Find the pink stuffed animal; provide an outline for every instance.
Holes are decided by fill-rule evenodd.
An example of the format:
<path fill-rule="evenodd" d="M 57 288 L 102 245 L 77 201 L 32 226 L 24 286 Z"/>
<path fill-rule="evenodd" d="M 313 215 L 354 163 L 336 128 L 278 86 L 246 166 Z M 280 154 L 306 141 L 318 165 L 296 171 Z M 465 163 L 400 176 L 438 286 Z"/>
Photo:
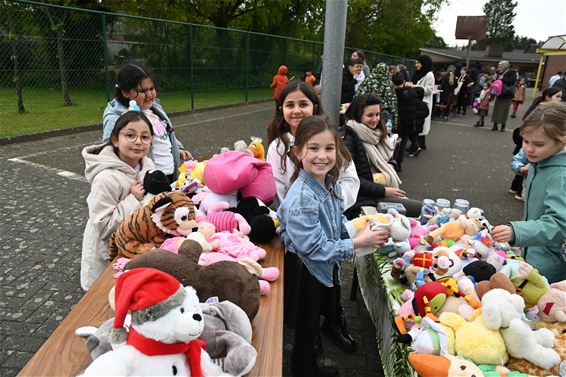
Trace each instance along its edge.
<path fill-rule="evenodd" d="M 222 232 L 226 231 L 231 232 L 238 230 L 245 234 L 249 234 L 251 230 L 250 226 L 243 216 L 237 213 L 229 211 L 222 211 L 222 209 L 229 208 L 229 204 L 225 202 L 218 202 L 211 205 L 206 216 L 206 221 L 212 223 L 215 227 L 217 232 Z"/>
<path fill-rule="evenodd" d="M 409 242 L 411 249 L 413 249 L 420 245 L 425 244 L 423 237 L 427 235 L 429 232 L 438 228 L 438 224 L 434 224 L 426 226 L 421 225 L 420 222 L 414 219 L 410 219 L 411 233 L 409 238 Z"/>

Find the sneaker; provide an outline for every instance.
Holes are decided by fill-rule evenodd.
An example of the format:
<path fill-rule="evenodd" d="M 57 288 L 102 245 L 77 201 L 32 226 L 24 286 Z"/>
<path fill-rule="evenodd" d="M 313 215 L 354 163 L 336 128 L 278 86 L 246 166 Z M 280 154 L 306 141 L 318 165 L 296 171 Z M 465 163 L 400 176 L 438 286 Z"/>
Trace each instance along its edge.
<path fill-rule="evenodd" d="M 509 191 L 509 193 L 514 195 L 517 194 L 517 191 L 512 189 L 509 189 L 508 193 Z"/>
<path fill-rule="evenodd" d="M 520 195 L 515 195 L 514 197 L 515 199 L 520 201 L 523 202 L 525 201 L 524 197 Z"/>

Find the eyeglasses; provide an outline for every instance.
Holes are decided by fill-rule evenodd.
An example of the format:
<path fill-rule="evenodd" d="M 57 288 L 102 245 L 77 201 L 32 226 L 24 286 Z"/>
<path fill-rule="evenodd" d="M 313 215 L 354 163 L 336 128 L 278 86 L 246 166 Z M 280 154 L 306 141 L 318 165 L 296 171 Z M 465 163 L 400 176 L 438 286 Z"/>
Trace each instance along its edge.
<path fill-rule="evenodd" d="M 137 141 L 138 137 L 142 143 L 145 144 L 150 144 L 152 140 L 152 135 L 148 133 L 144 133 L 140 135 L 137 134 L 133 132 L 120 132 L 119 134 L 124 136 L 127 141 L 132 143 Z"/>
<path fill-rule="evenodd" d="M 149 88 L 137 88 L 135 89 L 137 93 L 143 93 L 147 95 L 151 95 L 155 90 L 155 87 L 153 86 Z"/>

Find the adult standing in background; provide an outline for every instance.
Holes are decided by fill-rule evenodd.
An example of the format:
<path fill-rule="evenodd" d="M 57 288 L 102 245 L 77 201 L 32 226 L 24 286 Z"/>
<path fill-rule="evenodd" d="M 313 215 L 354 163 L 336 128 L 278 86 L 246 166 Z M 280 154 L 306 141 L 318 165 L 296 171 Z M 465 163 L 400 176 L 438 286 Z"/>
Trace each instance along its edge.
<path fill-rule="evenodd" d="M 426 55 L 419 55 L 416 60 L 415 65 L 416 70 L 411 81 L 414 85 L 422 87 L 424 91 L 423 101 L 428 104 L 429 114 L 424 123 L 423 130 L 419 135 L 418 139 L 420 148 L 426 151 L 426 136 L 430 131 L 433 100 L 433 94 L 435 82 L 435 78 L 433 72 L 432 59 Z"/>
<path fill-rule="evenodd" d="M 498 67 L 499 74 L 498 79 L 501 79 L 503 86 L 501 94 L 496 98 L 494 106 L 491 120 L 493 124 L 492 131 L 498 131 L 498 124 L 501 124 L 500 131 L 505 131 L 506 122 L 509 116 L 510 108 L 512 100 L 515 94 L 515 86 L 517 79 L 517 73 L 513 70 L 510 69 L 510 63 L 504 60 L 499 62 Z"/>

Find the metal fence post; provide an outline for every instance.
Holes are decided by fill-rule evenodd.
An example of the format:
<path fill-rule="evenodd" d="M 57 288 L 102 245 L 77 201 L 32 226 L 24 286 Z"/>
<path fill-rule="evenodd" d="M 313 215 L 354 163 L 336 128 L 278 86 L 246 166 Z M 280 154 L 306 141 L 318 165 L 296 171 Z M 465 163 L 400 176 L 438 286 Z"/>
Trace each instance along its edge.
<path fill-rule="evenodd" d="M 245 103 L 248 104 L 249 102 L 249 75 L 250 47 L 250 33 L 246 33 L 245 54 Z"/>
<path fill-rule="evenodd" d="M 112 93 L 110 79 L 108 64 L 109 57 L 106 34 L 106 15 L 103 13 L 101 16 L 101 20 L 102 32 L 101 32 L 103 47 L 103 59 L 105 78 L 105 85 L 106 89 L 107 101 L 110 101 L 112 98 Z"/>
<path fill-rule="evenodd" d="M 195 111 L 194 96 L 194 75 L 193 52 L 193 25 L 189 25 L 189 39 L 188 37 L 189 43 L 189 82 L 190 88 L 189 88 L 191 99 L 191 111 Z"/>
<path fill-rule="evenodd" d="M 323 69 L 321 82 L 322 96 L 322 104 L 329 117 L 338 125 L 339 120 L 339 114 L 341 97 L 342 67 L 343 62 L 347 12 L 347 0 L 326 0 L 325 28 L 324 35 Z"/>

